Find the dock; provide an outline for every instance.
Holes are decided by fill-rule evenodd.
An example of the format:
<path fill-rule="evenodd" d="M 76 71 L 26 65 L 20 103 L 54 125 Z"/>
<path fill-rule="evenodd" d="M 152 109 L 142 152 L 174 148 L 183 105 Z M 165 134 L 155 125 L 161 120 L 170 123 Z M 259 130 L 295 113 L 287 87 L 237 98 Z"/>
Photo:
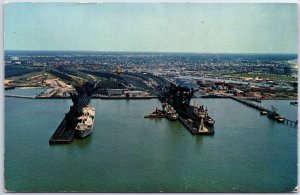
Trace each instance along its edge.
<path fill-rule="evenodd" d="M 85 86 L 77 89 L 78 95 L 74 94 L 71 94 L 73 104 L 70 108 L 69 112 L 65 114 L 65 116 L 51 137 L 49 141 L 49 144 L 66 144 L 72 142 L 74 138 L 75 134 L 75 128 L 77 124 L 78 123 L 77 118 L 84 107 L 89 103 L 93 89 L 89 86 Z"/>
<path fill-rule="evenodd" d="M 164 92 L 159 95 L 159 99 L 162 103 L 166 102 L 172 106 L 176 111 L 178 115 L 178 119 L 189 132 L 193 135 L 214 135 L 215 132 L 213 126 L 214 126 L 214 120 L 208 115 L 207 110 L 204 109 L 204 106 L 201 106 L 196 109 L 190 105 L 191 98 L 193 97 L 195 91 L 192 89 L 171 83 L 170 82 L 170 86 L 166 88 L 165 92 Z M 209 119 L 213 122 L 211 125 L 207 125 Z"/>
<path fill-rule="evenodd" d="M 64 118 L 58 127 L 55 132 L 52 136 L 49 141 L 49 144 L 64 144 L 72 142 L 74 137 L 75 131 L 71 129 L 72 128 L 67 129 L 66 124 L 66 118 Z"/>
<path fill-rule="evenodd" d="M 4 89 L 6 90 L 10 90 L 15 89 L 15 86 L 5 86 Z"/>
<path fill-rule="evenodd" d="M 101 95 L 103 96 L 96 95 L 92 95 L 93 100 L 94 98 L 97 99 L 112 100 L 141 100 L 150 99 L 157 98 L 157 96 L 138 96 L 134 97 L 118 96 L 107 96 Z"/>
<path fill-rule="evenodd" d="M 263 107 L 264 106 L 260 106 L 256 104 L 249 102 L 246 101 L 232 96 L 227 96 L 230 98 L 243 104 L 247 106 L 255 109 L 260 111 L 264 111 L 271 112 L 271 110 Z"/>
<path fill-rule="evenodd" d="M 273 111 L 262 106 L 249 102 L 246 101 L 232 96 L 227 96 L 227 97 L 239 102 L 247 106 L 257 110 L 260 111 L 264 111 L 271 112 Z M 286 124 L 288 124 L 292 125 L 297 126 L 298 122 L 297 120 L 295 121 L 288 119 L 284 118 L 284 121 L 282 121 Z"/>

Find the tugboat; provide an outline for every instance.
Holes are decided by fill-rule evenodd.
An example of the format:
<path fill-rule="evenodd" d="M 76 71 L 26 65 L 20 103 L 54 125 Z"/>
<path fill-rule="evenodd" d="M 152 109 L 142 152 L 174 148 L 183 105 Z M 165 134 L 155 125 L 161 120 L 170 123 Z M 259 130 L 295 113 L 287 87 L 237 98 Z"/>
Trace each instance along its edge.
<path fill-rule="evenodd" d="M 166 116 L 166 112 L 165 114 L 164 110 L 158 110 L 156 107 L 156 110 L 150 114 L 143 117 L 146 118 L 164 118 Z"/>
<path fill-rule="evenodd" d="M 260 115 L 267 115 L 267 111 L 265 110 L 261 110 Z"/>
<path fill-rule="evenodd" d="M 281 123 L 283 123 L 285 120 L 285 118 L 280 116 L 281 117 L 278 117 L 277 121 Z"/>
<path fill-rule="evenodd" d="M 84 138 L 91 134 L 93 132 L 93 128 L 95 113 L 95 109 L 92 107 L 88 105 L 82 109 L 82 115 L 77 119 L 80 121 L 77 125 L 75 129 L 77 134 L 80 138 Z"/>

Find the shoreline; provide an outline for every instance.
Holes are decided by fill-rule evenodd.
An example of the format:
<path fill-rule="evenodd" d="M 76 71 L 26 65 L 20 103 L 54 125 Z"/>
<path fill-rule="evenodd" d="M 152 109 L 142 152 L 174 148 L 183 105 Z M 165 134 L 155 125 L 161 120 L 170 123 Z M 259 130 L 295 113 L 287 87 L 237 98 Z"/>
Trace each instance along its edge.
<path fill-rule="evenodd" d="M 130 98 L 123 97 L 119 97 L 115 96 L 111 97 L 105 96 L 96 96 L 98 95 L 90 97 L 93 99 L 103 99 L 112 100 L 131 99 L 151 99 L 158 98 L 157 96 L 135 97 L 128 97 Z M 8 87 L 4 89 L 6 90 L 10 90 L 19 88 L 20 89 L 42 89 L 47 90 L 48 88 L 41 87 L 35 86 L 6 86 L 4 87 Z M 265 100 L 285 100 L 296 101 L 299 99 L 297 98 L 289 98 L 275 97 L 269 98 L 267 97 L 263 99 L 258 99 L 262 101 Z M 209 99 L 214 98 L 212 99 L 221 98 L 230 98 L 230 97 L 219 95 L 207 96 L 209 95 L 203 95 L 205 96 L 197 97 L 192 97 L 197 99 L 201 98 L 205 99 Z M 35 99 L 71 99 L 71 97 L 58 97 L 60 96 L 52 97 L 41 97 L 35 96 Z M 16 94 L 11 94 L 14 95 L 19 96 Z"/>
<path fill-rule="evenodd" d="M 132 97 L 128 98 L 122 97 L 91 97 L 91 99 L 95 99 L 110 100 L 141 100 L 154 99 L 158 99 L 158 97 L 156 96 L 152 96 L 150 97 Z M 45 97 L 31 96 L 36 98 L 33 99 L 71 99 L 71 97 L 64 97 L 60 96 L 50 97 Z M 267 100 L 285 100 L 294 101 L 298 101 L 298 99 L 280 98 L 264 98 L 266 99 L 261 99 L 261 101 Z M 192 98 L 198 99 L 222 99 L 227 98 L 229 99 L 230 97 L 194 97 Z M 3 94 L 7 97 L 15 97 L 19 96 L 20 99 L 22 95 L 12 94 Z M 247 100 L 246 98 L 245 100 Z"/>
<path fill-rule="evenodd" d="M 14 88 L 25 89 L 44 89 L 46 88 L 40 87 L 16 87 Z"/>

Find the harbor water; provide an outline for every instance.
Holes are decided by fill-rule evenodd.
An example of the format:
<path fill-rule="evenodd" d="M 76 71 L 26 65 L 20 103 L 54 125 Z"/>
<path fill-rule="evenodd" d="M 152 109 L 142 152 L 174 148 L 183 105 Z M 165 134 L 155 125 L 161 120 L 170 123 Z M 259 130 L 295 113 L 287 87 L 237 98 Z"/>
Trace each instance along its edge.
<path fill-rule="evenodd" d="M 160 108 L 160 103 L 157 99 L 145 100 L 110 100 L 92 99 L 90 103 L 96 110 L 96 114 L 93 134 L 86 139 L 76 140 L 66 145 L 49 145 L 48 141 L 72 103 L 70 99 L 25 99 L 6 97 L 5 105 L 5 189 L 15 192 L 147 192 L 291 192 L 297 184 L 297 128 L 284 124 L 280 124 L 261 115 L 257 111 L 230 99 L 193 99 L 192 102 L 206 105 L 216 122 L 214 136 L 192 136 L 180 122 L 163 119 L 144 119 L 143 116 L 153 112 L 156 107 Z M 274 101 L 269 104 L 279 105 L 285 112 L 285 118 L 297 118 L 297 106 L 290 106 L 289 101 Z"/>

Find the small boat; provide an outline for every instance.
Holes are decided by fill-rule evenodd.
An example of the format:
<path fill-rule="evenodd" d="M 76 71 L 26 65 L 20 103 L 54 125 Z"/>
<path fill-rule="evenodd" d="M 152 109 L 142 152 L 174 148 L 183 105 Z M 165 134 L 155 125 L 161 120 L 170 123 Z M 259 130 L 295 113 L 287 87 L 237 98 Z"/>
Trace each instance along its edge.
<path fill-rule="evenodd" d="M 164 118 L 166 115 L 164 111 L 156 109 L 157 110 L 148 115 L 144 116 L 144 118 Z"/>
<path fill-rule="evenodd" d="M 298 192 L 298 186 L 296 186 L 292 192 Z"/>
<path fill-rule="evenodd" d="M 167 112 L 166 115 L 169 120 L 177 120 L 178 118 L 178 114 L 175 112 L 177 111 L 173 112 Z"/>
<path fill-rule="evenodd" d="M 166 117 L 170 120 L 176 120 L 178 119 L 178 115 L 176 111 L 171 105 L 167 104 L 163 104 L 162 107 L 163 105 L 163 109 L 166 114 Z"/>
<path fill-rule="evenodd" d="M 153 114 L 152 112 L 152 114 L 144 116 L 144 118 L 163 118 L 166 116 L 162 114 Z"/>
<path fill-rule="evenodd" d="M 276 120 L 281 123 L 285 121 L 285 118 L 284 118 L 280 116 L 276 119 Z"/>
<path fill-rule="evenodd" d="M 298 102 L 290 102 L 290 106 L 291 105 L 297 106 L 298 104 Z"/>
<path fill-rule="evenodd" d="M 260 115 L 267 115 L 267 111 L 266 110 L 262 110 L 260 113 Z"/>

